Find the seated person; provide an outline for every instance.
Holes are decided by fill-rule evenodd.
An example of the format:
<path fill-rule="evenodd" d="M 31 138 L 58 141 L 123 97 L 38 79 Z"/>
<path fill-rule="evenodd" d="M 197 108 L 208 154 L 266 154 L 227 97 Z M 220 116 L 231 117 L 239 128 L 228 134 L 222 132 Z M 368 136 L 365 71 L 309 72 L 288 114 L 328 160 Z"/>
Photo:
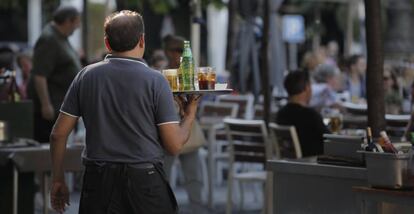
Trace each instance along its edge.
<path fill-rule="evenodd" d="M 283 107 L 279 111 L 276 118 L 276 123 L 280 125 L 291 125 L 295 126 L 301 146 L 303 157 L 310 156 L 319 155 L 323 154 L 323 134 L 329 132 L 326 126 L 324 125 L 323 120 L 320 114 L 312 108 L 308 107 L 312 93 L 309 76 L 308 72 L 300 71 L 289 72 L 284 81 L 284 86 L 288 94 L 288 103 Z"/>
<path fill-rule="evenodd" d="M 365 56 L 359 55 L 352 55 L 348 60 L 346 73 L 344 79 L 344 89 L 350 93 L 351 101 L 354 103 L 364 103 L 366 98 L 366 66 L 367 68 Z"/>
<path fill-rule="evenodd" d="M 384 65 L 384 74 L 383 79 L 384 85 L 384 90 L 385 110 L 386 114 L 398 114 L 402 113 L 402 109 L 403 99 L 402 95 L 400 92 L 396 76 L 392 71 L 392 69 L 390 66 Z"/>
<path fill-rule="evenodd" d="M 332 65 L 324 64 L 320 64 L 313 73 L 313 77 L 314 81 L 311 86 L 312 88 L 312 95 L 310 103 L 310 106 L 318 110 L 320 110 L 326 107 L 338 107 L 339 105 L 338 100 L 339 102 L 337 91 L 339 87 L 339 69 Z"/>
<path fill-rule="evenodd" d="M 414 113 L 413 109 L 412 109 L 410 121 L 408 122 L 403 138 L 400 140 L 404 141 L 408 140 L 409 141 L 412 143 L 414 142 Z M 413 108 L 414 96 L 414 81 L 411 86 L 411 105 Z"/>

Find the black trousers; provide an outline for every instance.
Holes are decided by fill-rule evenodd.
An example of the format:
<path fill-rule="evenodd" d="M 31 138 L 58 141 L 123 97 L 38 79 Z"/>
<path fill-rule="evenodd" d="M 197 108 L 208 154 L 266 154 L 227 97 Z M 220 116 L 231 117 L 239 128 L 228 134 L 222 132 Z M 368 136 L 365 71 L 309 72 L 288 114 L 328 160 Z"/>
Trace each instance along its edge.
<path fill-rule="evenodd" d="M 150 164 L 134 164 L 100 163 L 98 164 L 86 164 L 84 175 L 79 211 L 80 214 L 172 214 L 177 213 L 177 203 L 174 195 L 162 171 L 162 167 Z"/>
<path fill-rule="evenodd" d="M 43 118 L 40 112 L 36 112 L 34 115 L 34 139 L 39 142 L 42 143 L 47 143 L 49 142 L 49 138 L 53 127 L 56 120 L 49 121 L 44 119 Z"/>

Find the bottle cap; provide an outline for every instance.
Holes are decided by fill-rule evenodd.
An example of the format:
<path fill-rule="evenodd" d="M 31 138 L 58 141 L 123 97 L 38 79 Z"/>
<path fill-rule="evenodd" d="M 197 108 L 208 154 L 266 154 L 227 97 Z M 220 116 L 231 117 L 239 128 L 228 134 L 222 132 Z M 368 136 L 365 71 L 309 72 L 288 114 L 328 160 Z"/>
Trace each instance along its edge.
<path fill-rule="evenodd" d="M 388 137 L 385 131 L 381 131 L 380 134 L 380 136 L 384 138 L 388 138 Z"/>

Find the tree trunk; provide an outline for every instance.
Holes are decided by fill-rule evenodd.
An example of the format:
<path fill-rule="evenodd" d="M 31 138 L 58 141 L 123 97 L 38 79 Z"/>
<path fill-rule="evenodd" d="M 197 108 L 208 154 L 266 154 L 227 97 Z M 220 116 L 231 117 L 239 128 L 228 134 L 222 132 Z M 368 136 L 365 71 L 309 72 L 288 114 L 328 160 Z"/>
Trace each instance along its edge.
<path fill-rule="evenodd" d="M 228 7 L 229 14 L 228 15 L 228 21 L 227 38 L 226 57 L 226 69 L 230 71 L 232 69 L 233 61 L 233 50 L 235 47 L 234 34 L 235 36 L 235 24 L 236 8 L 237 0 L 229 0 Z"/>
<path fill-rule="evenodd" d="M 381 25 L 381 9 L 380 0 L 365 0 L 367 44 L 367 76 L 366 80 L 368 109 L 368 124 L 372 129 L 374 136 L 379 136 L 379 132 L 385 129 L 385 124 L 386 126 L 384 115 L 385 114 L 384 103 L 383 76 L 383 45 Z"/>
<path fill-rule="evenodd" d="M 261 49 L 261 67 L 260 65 L 261 77 L 262 91 L 264 99 L 264 118 L 266 125 L 267 126 L 268 126 L 270 115 L 270 96 L 269 73 L 269 54 L 268 56 L 269 50 L 269 24 L 270 8 L 269 1 L 271 0 L 265 0 L 263 6 L 263 11 L 264 15 L 263 22 L 263 33 Z"/>

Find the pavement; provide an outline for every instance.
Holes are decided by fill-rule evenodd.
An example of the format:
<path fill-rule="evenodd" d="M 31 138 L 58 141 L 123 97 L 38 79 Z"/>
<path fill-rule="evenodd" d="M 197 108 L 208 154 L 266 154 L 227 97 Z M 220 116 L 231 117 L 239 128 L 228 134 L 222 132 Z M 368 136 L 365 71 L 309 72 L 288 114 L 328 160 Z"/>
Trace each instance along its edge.
<path fill-rule="evenodd" d="M 178 184 L 174 190 L 177 200 L 179 204 L 180 214 L 224 214 L 226 207 L 226 201 L 227 189 L 225 185 L 220 186 L 216 186 L 214 190 L 214 209 L 209 209 L 205 206 L 198 207 L 197 211 L 195 211 L 194 207 L 189 204 L 188 198 L 186 192 L 184 188 Z M 246 183 L 243 188 L 245 193 L 243 209 L 240 209 L 239 204 L 239 200 L 237 190 L 235 193 L 233 199 L 235 205 L 233 205 L 233 214 L 260 214 L 263 202 L 262 192 L 260 184 Z M 71 204 L 66 211 L 65 214 L 77 214 L 79 205 L 80 193 L 75 191 L 71 193 L 70 203 Z M 41 207 L 42 201 L 41 196 L 42 195 L 38 194 L 35 199 L 36 203 L 36 207 L 35 214 L 43 214 Z M 48 212 L 51 214 L 57 213 L 51 210 Z M 204 200 L 206 205 L 206 200 Z"/>

